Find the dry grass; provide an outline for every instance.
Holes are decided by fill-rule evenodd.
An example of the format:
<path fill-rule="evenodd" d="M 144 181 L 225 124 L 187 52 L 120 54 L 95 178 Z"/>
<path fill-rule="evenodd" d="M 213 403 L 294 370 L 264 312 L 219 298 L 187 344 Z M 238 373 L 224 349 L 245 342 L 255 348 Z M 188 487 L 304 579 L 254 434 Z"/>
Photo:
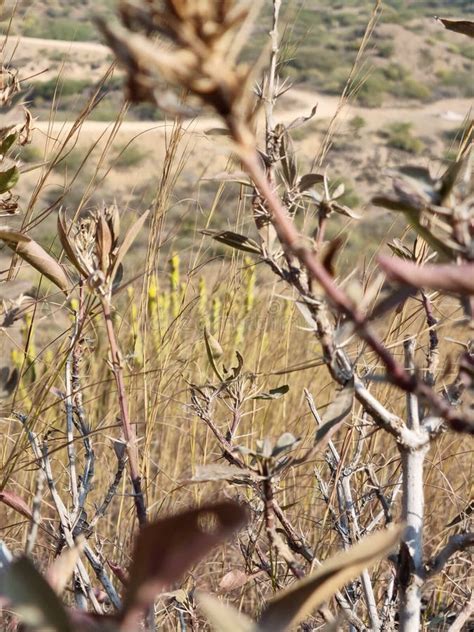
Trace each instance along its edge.
<path fill-rule="evenodd" d="M 202 182 L 187 170 L 196 138 L 176 121 L 160 136 L 159 161 L 147 155 L 141 168 L 154 168 L 148 198 L 152 218 L 124 263 L 125 288 L 114 300 L 113 320 L 122 355 L 130 417 L 139 437 L 140 466 L 150 519 L 158 518 L 223 495 L 246 499 L 255 513 L 253 525 L 260 523 L 262 510 L 252 490 L 226 482 L 189 483 L 200 466 L 220 462 L 223 454 L 210 429 L 195 415 L 190 404 L 190 385 L 205 385 L 214 379 L 204 341 L 206 327 L 222 346 L 224 366 L 233 366 L 238 350 L 259 388 L 266 391 L 287 383 L 290 391 L 279 400 L 250 400 L 243 406 L 236 444 L 255 450 L 256 441 L 290 432 L 301 440 L 292 455 L 301 457 L 311 445 L 316 428 L 303 391 L 309 389 L 321 414 L 334 397 L 335 387 L 324 366 L 318 366 L 323 350 L 305 329 L 306 324 L 291 299 L 295 297 L 250 257 L 216 245 L 199 231 L 214 226 L 222 227 L 221 213 L 226 213 L 226 229 L 248 234 L 252 210 L 244 187 Z M 56 486 L 66 504 L 70 503 L 64 402 L 66 361 L 76 305 L 65 299 L 43 278 L 34 277 L 15 259 L 11 262 L 2 254 L 3 279 L 26 278 L 36 290 L 38 300 L 22 319 L 0 332 L 6 350 L 1 364 L 15 366 L 20 376 L 13 394 L 1 401 L 0 433 L 3 438 L 0 465 L 0 488 L 15 492 L 31 507 L 37 486 L 38 468 L 17 414 L 26 416 L 30 428 L 48 441 Z M 74 150 L 96 102 L 93 96 L 62 140 L 47 139 L 44 154 L 48 161 L 34 173 L 34 184 L 22 200 L 24 212 L 13 221 L 41 236 L 43 245 L 61 253 L 51 222 L 67 195 L 76 192 L 71 216 L 77 217 L 94 203 L 110 177 L 111 162 L 117 154 L 120 119 L 87 148 L 84 158 L 61 172 L 60 166 Z M 110 348 L 95 298 L 85 299 L 85 324 L 79 341 L 79 383 L 95 458 L 94 477 L 84 510 L 90 520 L 117 470 L 112 440 L 120 436 L 119 407 L 110 361 Z M 461 435 L 445 433 L 431 446 L 426 469 L 426 558 L 435 554 L 454 531 L 447 526 L 472 498 L 472 445 Z M 384 493 L 390 495 L 400 476 L 400 454 L 393 440 L 370 423 L 357 403 L 350 418 L 333 440 L 341 456 L 340 473 L 358 446 L 362 448 L 360 467 L 351 480 L 362 524 L 368 524 L 381 508 L 366 466 L 370 466 Z M 317 559 L 324 559 L 341 545 L 315 477 L 315 470 L 335 494 L 325 455 L 285 471 L 275 486 L 276 499 L 294 528 L 313 549 Z M 124 476 L 108 510 L 91 538 L 102 559 L 127 567 L 136 521 L 128 478 Z M 441 630 L 448 613 L 460 611 L 466 599 L 472 571 L 467 553 L 454 557 L 424 589 L 426 626 L 436 616 Z M 397 358 L 403 358 L 403 339 L 410 335 L 416 342 L 418 364 L 423 368 L 430 335 L 419 300 L 409 299 L 400 312 L 391 314 L 376 325 L 383 340 Z M 433 302 L 440 340 L 440 384 L 449 384 L 455 377 L 454 367 L 461 348 L 452 339 L 467 341 L 470 332 L 459 324 L 460 308 L 456 301 L 434 296 Z M 186 576 L 182 588 L 219 592 L 222 578 L 232 568 L 255 573 L 235 540 Z M 263 571 L 229 594 L 230 600 L 247 612 L 256 615 L 277 584 L 284 585 L 289 579 L 280 567 L 273 583 Z M 41 523 L 33 555 L 41 566 L 45 567 L 54 559 L 58 526 L 55 509 L 46 491 L 41 500 Z M 13 552 L 24 551 L 31 521 L 1 505 L 0 537 Z M 404 416 L 405 396 L 386 382 L 372 381 L 369 388 L 388 409 Z M 351 339 L 346 348 L 359 373 L 377 370 L 378 358 L 359 340 Z M 164 598 L 157 609 L 161 629 L 178 629 L 176 602 Z M 364 288 L 373 276 L 373 259 L 367 263 L 361 254 L 349 260 L 359 266 L 353 275 Z M 230 423 L 230 408 L 220 401 L 213 421 L 225 433 Z M 117 202 L 123 225 L 129 226 L 142 208 Z M 387 579 L 386 566 L 373 574 L 375 593 L 381 594 Z M 80 472 L 86 459 L 84 443 L 76 433 L 77 468 Z M 351 231 L 351 223 L 338 224 L 341 234 Z M 258 538 L 266 553 L 269 548 L 262 532 Z M 392 517 L 397 521 L 400 511 L 398 499 Z M 52 189 L 47 205 L 37 204 Z M 205 208 L 199 204 L 205 187 Z"/>

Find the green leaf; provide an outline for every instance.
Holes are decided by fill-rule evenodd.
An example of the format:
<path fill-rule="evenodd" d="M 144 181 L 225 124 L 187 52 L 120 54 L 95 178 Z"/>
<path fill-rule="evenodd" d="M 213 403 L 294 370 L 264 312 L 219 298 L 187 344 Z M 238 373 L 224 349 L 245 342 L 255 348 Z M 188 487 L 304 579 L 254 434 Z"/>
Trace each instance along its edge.
<path fill-rule="evenodd" d="M 323 605 L 332 595 L 346 584 L 358 577 L 363 570 L 372 565 L 390 553 L 399 541 L 403 529 L 398 526 L 377 533 L 365 538 L 348 550 L 338 554 L 328 560 L 314 573 L 294 583 L 276 595 L 265 608 L 259 624 L 259 629 L 263 632 L 281 632 L 296 625 L 307 617 L 315 610 Z"/>
<path fill-rule="evenodd" d="M 201 231 L 202 234 L 210 236 L 217 241 L 236 249 L 254 254 L 262 254 L 260 246 L 252 239 L 234 232 L 232 231 L 228 231 L 210 230 L 206 229 Z"/>
<path fill-rule="evenodd" d="M 0 595 L 8 600 L 11 605 L 11 609 L 18 615 L 22 622 L 34 629 L 43 632 L 72 632 L 72 627 L 67 614 L 60 600 L 48 583 L 36 569 L 29 559 L 21 557 L 10 564 L 0 575 Z"/>
<path fill-rule="evenodd" d="M 13 134 L 10 134 L 1 142 L 0 147 L 0 154 L 5 155 L 11 147 L 15 142 L 17 138 L 17 134 L 15 133 L 11 133 Z"/>
<path fill-rule="evenodd" d="M 0 194 L 8 192 L 18 181 L 20 174 L 18 167 L 15 165 L 5 171 L 0 172 Z"/>

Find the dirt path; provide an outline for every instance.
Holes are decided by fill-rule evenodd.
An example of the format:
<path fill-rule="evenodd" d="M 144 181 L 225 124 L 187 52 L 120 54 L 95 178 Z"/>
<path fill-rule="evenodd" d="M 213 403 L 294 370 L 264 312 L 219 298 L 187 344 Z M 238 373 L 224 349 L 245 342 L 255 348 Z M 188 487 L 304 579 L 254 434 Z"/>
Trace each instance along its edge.
<path fill-rule="evenodd" d="M 472 102 L 468 99 L 445 99 L 426 104 L 410 103 L 371 109 L 346 105 L 340 113 L 341 121 L 357 114 L 365 118 L 367 131 L 379 130 L 386 123 L 397 120 L 411 121 L 416 131 L 422 133 L 427 124 L 432 132 L 439 127 L 443 128 L 463 119 L 472 107 Z M 75 72 L 80 72 L 79 56 L 92 57 L 96 63 L 105 63 L 107 57 L 111 54 L 108 47 L 96 42 L 84 42 L 22 37 L 11 37 L 7 44 L 6 54 L 17 46 L 19 51 L 36 55 L 36 63 L 42 59 L 41 51 L 58 51 L 75 56 Z M 284 100 L 277 109 L 277 117 L 280 122 L 287 123 L 298 117 L 307 116 L 317 102 L 316 119 L 327 119 L 333 116 L 338 107 L 339 97 L 304 90 L 294 87 L 289 94 L 289 101 Z M 123 121 L 120 130 L 121 135 L 152 134 L 162 134 L 167 128 L 166 122 L 142 121 L 137 122 Z M 56 122 L 52 125 L 47 121 L 36 121 L 36 127 L 43 132 L 48 132 L 56 137 L 68 132 L 73 124 L 72 122 Z M 206 116 L 186 122 L 191 132 L 199 133 L 220 125 L 218 120 Z M 89 137 L 101 134 L 112 122 L 85 121 L 81 128 L 81 133 Z"/>
<path fill-rule="evenodd" d="M 428 127 L 431 128 L 462 121 L 472 107 L 472 102 L 468 99 L 444 99 L 432 103 L 380 108 L 367 108 L 345 105 L 340 114 L 342 120 L 358 114 L 366 120 L 367 129 L 379 129 L 387 122 L 398 120 L 409 120 L 419 132 Z M 336 97 L 294 89 L 291 94 L 292 102 L 290 107 L 281 106 L 277 110 L 277 119 L 283 123 L 288 123 L 299 117 L 308 116 L 313 106 L 317 103 L 316 119 L 327 119 L 335 115 L 340 100 Z M 131 135 L 144 133 L 151 134 L 163 134 L 173 123 L 162 121 L 123 121 L 120 127 L 120 134 Z M 192 133 L 202 133 L 221 124 L 218 119 L 206 115 L 193 120 L 189 119 L 184 122 Z M 60 122 L 36 121 L 35 127 L 43 132 L 58 136 L 68 133 L 74 122 Z M 81 133 L 94 136 L 99 134 L 114 124 L 113 122 L 85 121 L 81 127 Z"/>
<path fill-rule="evenodd" d="M 77 53 L 92 54 L 105 57 L 111 53 L 110 49 L 106 46 L 96 42 L 73 41 L 27 37 L 17 36 L 11 36 L 8 40 L 5 49 L 5 55 L 8 57 L 13 50 L 22 51 L 28 51 L 49 50 L 58 51 L 66 53 Z"/>

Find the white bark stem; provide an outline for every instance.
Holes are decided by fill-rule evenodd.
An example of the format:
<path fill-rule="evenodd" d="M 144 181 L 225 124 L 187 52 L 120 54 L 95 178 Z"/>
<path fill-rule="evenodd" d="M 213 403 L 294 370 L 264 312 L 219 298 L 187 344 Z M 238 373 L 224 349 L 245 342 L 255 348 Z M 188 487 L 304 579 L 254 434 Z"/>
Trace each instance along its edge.
<path fill-rule="evenodd" d="M 421 625 L 421 607 L 422 587 L 424 580 L 423 549 L 424 499 L 423 473 L 425 457 L 429 447 L 429 443 L 411 450 L 405 447 L 401 449 L 402 473 L 403 477 L 402 486 L 403 493 L 402 506 L 403 519 L 407 525 L 402 541 L 400 553 L 400 609 L 399 616 L 400 632 L 419 632 Z M 407 393 L 407 428 L 420 435 L 419 407 L 417 398 L 413 394 Z M 406 366 L 409 372 L 414 372 L 414 341 L 408 339 L 404 344 Z"/>

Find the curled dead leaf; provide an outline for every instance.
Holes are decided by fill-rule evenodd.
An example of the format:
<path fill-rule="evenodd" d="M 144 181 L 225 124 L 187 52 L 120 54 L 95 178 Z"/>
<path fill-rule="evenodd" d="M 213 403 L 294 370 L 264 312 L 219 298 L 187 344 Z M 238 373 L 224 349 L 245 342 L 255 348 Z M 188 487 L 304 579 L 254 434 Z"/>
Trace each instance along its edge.
<path fill-rule="evenodd" d="M 31 266 L 50 280 L 66 294 L 68 293 L 71 284 L 62 266 L 35 241 L 25 234 L 14 230 L 9 227 L 3 226 L 0 229 L 0 239 L 4 241 L 6 245 L 19 255 L 23 259 L 28 262 Z"/>

